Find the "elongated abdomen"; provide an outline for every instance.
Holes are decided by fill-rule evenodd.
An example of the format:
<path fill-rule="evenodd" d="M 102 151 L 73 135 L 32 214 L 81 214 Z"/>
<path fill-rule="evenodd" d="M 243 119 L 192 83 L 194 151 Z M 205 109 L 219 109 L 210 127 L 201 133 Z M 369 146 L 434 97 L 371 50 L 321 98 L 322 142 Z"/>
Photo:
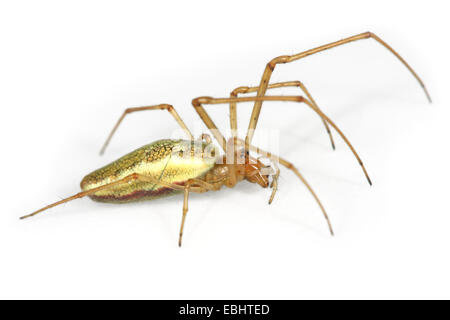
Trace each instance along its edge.
<path fill-rule="evenodd" d="M 209 146 L 205 143 L 186 140 L 160 140 L 144 146 L 93 172 L 84 177 L 81 183 L 81 189 L 85 191 L 120 180 L 134 173 L 151 177 L 158 181 L 182 185 L 188 180 L 204 176 L 215 165 L 215 158 L 203 151 Z M 97 192 L 90 196 L 94 201 L 121 203 L 143 200 L 149 200 L 174 194 L 178 191 L 153 183 L 134 180 L 127 183 L 119 184 Z"/>

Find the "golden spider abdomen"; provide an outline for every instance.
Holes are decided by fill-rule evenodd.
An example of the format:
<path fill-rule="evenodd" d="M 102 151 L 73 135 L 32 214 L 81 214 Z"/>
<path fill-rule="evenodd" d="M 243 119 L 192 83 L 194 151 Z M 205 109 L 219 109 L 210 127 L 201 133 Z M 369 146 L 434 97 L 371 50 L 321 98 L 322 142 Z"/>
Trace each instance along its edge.
<path fill-rule="evenodd" d="M 85 176 L 81 182 L 81 189 L 85 191 L 120 180 L 135 173 L 147 176 L 160 181 L 181 185 L 190 179 L 200 178 L 213 168 L 216 162 L 214 149 L 213 145 L 198 141 L 184 140 L 168 140 L 160 140 L 144 146 Z M 157 184 L 136 180 L 116 185 L 95 193 L 90 196 L 95 201 L 119 203 L 153 199 L 173 194 L 178 191 Z"/>

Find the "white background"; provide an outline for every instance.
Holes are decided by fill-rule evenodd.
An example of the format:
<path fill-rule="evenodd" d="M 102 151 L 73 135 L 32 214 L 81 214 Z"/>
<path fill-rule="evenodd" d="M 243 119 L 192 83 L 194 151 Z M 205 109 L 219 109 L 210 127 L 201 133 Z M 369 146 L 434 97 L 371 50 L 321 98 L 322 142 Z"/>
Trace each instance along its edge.
<path fill-rule="evenodd" d="M 4 1 L 0 6 L 1 205 L 0 216 L 0 298 L 436 298 L 449 298 L 449 172 L 448 85 L 449 79 L 448 12 L 443 1 L 381 1 L 371 4 L 361 1 L 239 1 L 190 1 L 181 2 L 117 1 Z M 412 75 L 390 54 L 373 40 L 361 41 L 276 68 L 272 81 L 303 80 L 321 107 L 345 132 L 364 160 L 375 186 L 369 187 L 351 153 L 335 133 L 338 148 L 333 153 L 319 119 L 302 105 L 282 103 L 266 103 L 261 114 L 260 128 L 282 129 L 281 153 L 301 170 L 320 196 L 332 220 L 337 236 L 330 237 L 320 211 L 307 190 L 290 171 L 282 169 L 279 191 L 272 206 L 266 205 L 270 191 L 247 183 L 213 193 L 192 195 L 182 249 L 177 248 L 177 235 L 181 218 L 182 196 L 128 205 L 100 204 L 84 198 L 53 209 L 35 218 L 19 221 L 18 217 L 79 191 L 79 181 L 87 173 L 146 143 L 171 136 L 176 124 L 165 111 L 135 114 L 126 119 L 103 158 L 97 154 L 111 127 L 126 107 L 171 102 L 190 127 L 204 129 L 190 103 L 192 98 L 204 95 L 224 97 L 236 86 L 258 84 L 266 63 L 275 56 L 295 53 L 365 31 L 373 31 L 402 54 L 424 80 L 435 102 L 430 105 Z M 214 120 L 224 129 L 228 124 L 226 105 L 208 107 Z M 246 127 L 252 104 L 240 106 L 240 125 Z M 299 94 L 295 89 L 282 89 L 270 94 Z"/>

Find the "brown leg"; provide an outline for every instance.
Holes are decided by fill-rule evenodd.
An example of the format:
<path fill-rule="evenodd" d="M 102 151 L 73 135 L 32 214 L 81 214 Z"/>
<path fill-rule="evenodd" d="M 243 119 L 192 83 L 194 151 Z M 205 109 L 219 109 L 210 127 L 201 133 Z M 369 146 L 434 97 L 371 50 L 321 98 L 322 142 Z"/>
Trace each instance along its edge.
<path fill-rule="evenodd" d="M 310 192 L 316 201 L 320 208 L 325 218 L 330 232 L 333 237 L 334 234 L 330 220 L 327 214 L 325 209 L 320 200 L 310 185 L 299 171 L 295 167 L 292 163 L 278 156 L 263 150 L 257 147 L 250 145 L 249 148 L 250 150 L 270 159 L 275 163 L 278 162 L 295 173 L 297 176 L 307 188 Z M 245 144 L 244 140 L 238 139 L 239 142 Z"/>
<path fill-rule="evenodd" d="M 124 178 L 102 186 L 78 193 L 72 196 L 59 201 L 44 207 L 30 214 L 21 217 L 20 219 L 28 218 L 46 210 L 61 204 L 93 194 L 97 192 L 111 187 L 120 184 L 127 183 L 133 180 L 138 180 L 153 183 L 177 190 L 184 190 L 184 187 L 179 185 L 164 182 L 154 178 L 147 176 L 140 175 L 135 173 L 128 176 Z M 203 189 L 196 187 L 191 189 L 192 191 L 197 192 L 201 192 Z"/>
<path fill-rule="evenodd" d="M 198 179 L 193 179 L 189 181 L 188 182 L 184 188 L 184 196 L 183 207 L 182 218 L 179 235 L 179 239 L 178 246 L 181 247 L 182 243 L 182 238 L 184 230 L 184 226 L 188 209 L 188 202 L 189 194 L 193 187 L 192 186 L 196 185 L 198 190 L 200 190 L 196 192 L 200 192 L 213 191 L 217 190 L 220 188 L 220 184 L 210 184 Z"/>
<path fill-rule="evenodd" d="M 199 115 L 202 120 L 208 128 L 212 134 L 219 144 L 222 149 L 226 152 L 227 148 L 227 146 L 226 148 L 227 142 L 225 138 L 216 125 L 210 117 L 204 108 L 201 104 L 197 104 L 197 99 L 199 98 L 197 98 L 192 101 L 192 103 L 196 111 Z"/>
<path fill-rule="evenodd" d="M 261 97 L 251 97 L 229 98 L 222 98 L 200 97 L 193 99 L 192 103 L 195 109 L 216 138 L 219 143 L 221 143 L 222 148 L 226 151 L 226 142 L 224 137 L 220 133 L 215 125 L 207 114 L 202 104 L 227 104 L 233 102 L 271 101 L 282 101 L 301 102 L 306 104 L 314 111 L 320 115 L 322 119 L 326 120 L 338 133 L 346 143 L 356 158 L 362 169 L 370 185 L 372 185 L 371 181 L 361 159 L 349 141 L 339 128 L 335 125 L 333 121 L 326 116 L 321 110 L 316 108 L 310 101 L 301 96 L 265 96 Z M 248 148 L 248 144 L 246 139 L 246 148 Z M 207 122 L 209 118 L 212 122 Z M 208 118 L 204 118 L 205 115 Z"/>
<path fill-rule="evenodd" d="M 266 94 L 271 76 L 277 64 L 283 64 L 291 62 L 322 51 L 355 41 L 365 39 L 371 38 L 375 40 L 386 48 L 399 59 L 417 80 L 423 89 L 430 103 L 431 99 L 422 80 L 403 58 L 386 43 L 376 35 L 370 32 L 366 32 L 361 34 L 360 34 L 318 47 L 313 49 L 289 56 L 280 56 L 273 59 L 268 63 L 263 73 L 257 94 L 258 97 L 262 97 Z M 262 104 L 262 100 L 260 101 L 255 101 L 251 116 L 246 139 L 246 144 L 251 144 L 251 143 L 261 110 Z"/>
<path fill-rule="evenodd" d="M 161 105 L 148 106 L 129 108 L 126 109 L 115 125 L 112 130 L 100 151 L 100 155 L 103 154 L 111 139 L 120 124 L 127 114 L 139 111 L 154 110 L 167 110 L 174 118 L 190 139 L 193 140 L 193 136 L 181 118 L 178 114 L 173 106 L 168 104 L 159 104 Z"/>
<path fill-rule="evenodd" d="M 299 87 L 304 93 L 314 106 L 318 109 L 320 109 L 311 95 L 302 82 L 298 81 L 287 81 L 289 82 L 284 82 L 269 84 L 268 89 L 271 89 L 285 87 Z M 233 138 L 237 136 L 237 121 L 236 102 L 232 102 L 230 105 L 230 124 Z M 260 87 L 250 87 L 242 86 L 235 89 L 231 92 L 230 97 L 236 97 L 240 94 L 244 94 L 248 93 L 257 92 Z M 335 145 L 333 137 L 330 129 L 327 122 L 323 118 L 322 120 L 324 125 L 328 133 L 333 150 L 335 149 Z"/>
<path fill-rule="evenodd" d="M 182 244 L 182 239 L 184 228 L 184 227 L 186 216 L 188 209 L 188 203 L 189 191 L 190 189 L 188 185 L 184 190 L 183 213 L 182 211 L 182 220 L 180 228 L 178 245 L 180 248 Z"/>

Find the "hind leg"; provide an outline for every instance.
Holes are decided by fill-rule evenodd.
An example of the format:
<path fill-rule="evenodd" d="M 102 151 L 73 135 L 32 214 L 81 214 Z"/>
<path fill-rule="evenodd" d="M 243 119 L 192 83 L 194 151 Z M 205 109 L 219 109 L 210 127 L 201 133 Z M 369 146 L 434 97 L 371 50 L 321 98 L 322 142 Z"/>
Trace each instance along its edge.
<path fill-rule="evenodd" d="M 21 217 L 20 219 L 23 219 L 31 217 L 41 212 L 64 203 L 87 196 L 94 194 L 99 191 L 106 190 L 114 186 L 126 183 L 133 181 L 143 181 L 160 185 L 169 188 L 177 190 L 184 190 L 184 187 L 179 185 L 164 182 L 159 179 L 134 173 L 124 178 L 92 189 L 85 191 L 80 192 L 74 195 L 69 197 L 46 206 L 27 215 Z M 200 192 L 204 189 L 197 187 L 193 187 L 191 191 L 196 192 Z"/>

